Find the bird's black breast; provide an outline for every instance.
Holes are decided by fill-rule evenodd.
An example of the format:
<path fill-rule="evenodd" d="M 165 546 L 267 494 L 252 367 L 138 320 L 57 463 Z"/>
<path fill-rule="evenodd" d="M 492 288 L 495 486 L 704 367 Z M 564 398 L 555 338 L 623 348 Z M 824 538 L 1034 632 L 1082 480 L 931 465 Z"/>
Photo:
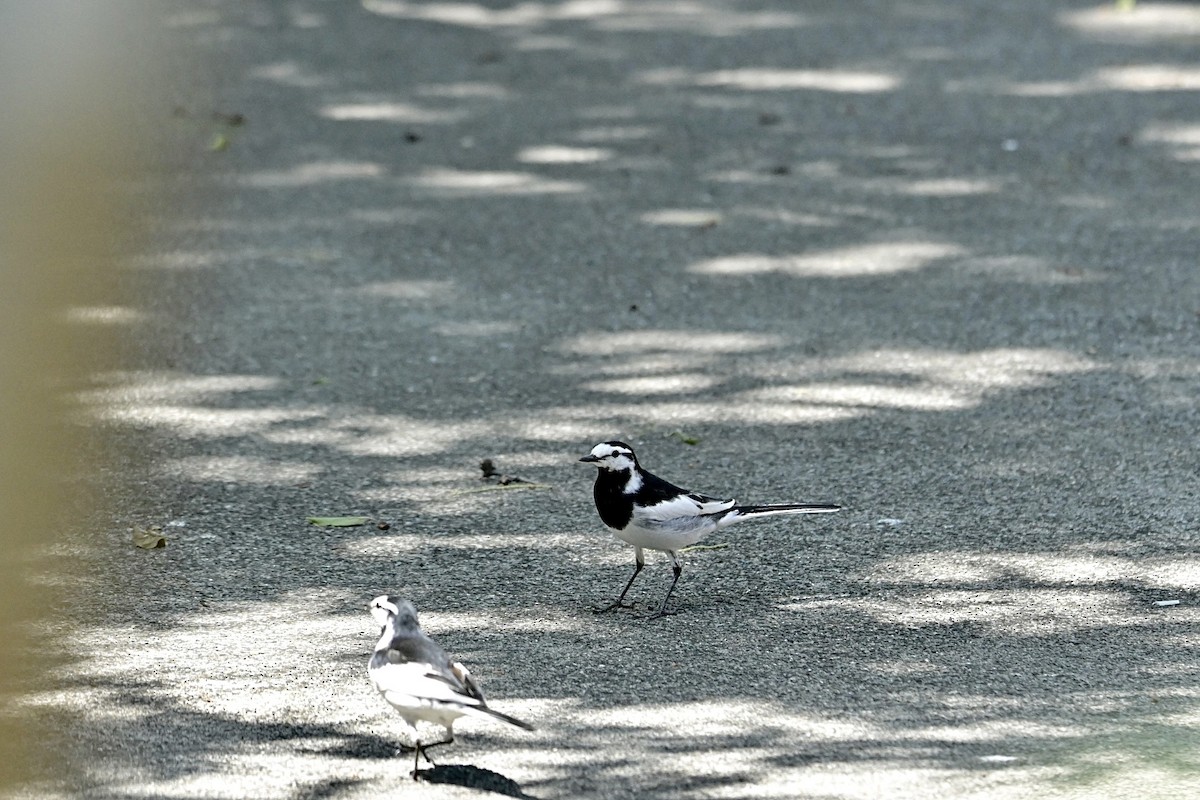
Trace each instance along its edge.
<path fill-rule="evenodd" d="M 598 473 L 594 488 L 594 497 L 597 509 L 602 520 L 607 526 L 616 530 L 623 530 L 631 521 L 633 514 L 633 501 L 631 497 L 624 494 L 623 489 L 631 476 L 630 471 L 614 472 L 603 470 Z"/>

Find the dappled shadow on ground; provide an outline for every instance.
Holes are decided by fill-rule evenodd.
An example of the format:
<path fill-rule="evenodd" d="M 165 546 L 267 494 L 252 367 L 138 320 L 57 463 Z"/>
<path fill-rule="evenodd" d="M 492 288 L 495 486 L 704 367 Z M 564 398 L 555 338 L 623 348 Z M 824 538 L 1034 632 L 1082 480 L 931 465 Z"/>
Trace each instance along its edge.
<path fill-rule="evenodd" d="M 898 3 L 888 8 L 822 3 L 418 3 L 372 0 L 359 6 L 260 2 L 168 11 L 171 35 L 224 58 L 221 109 L 246 115 L 222 152 L 168 156 L 148 184 L 165 194 L 198 193 L 184 217 L 162 212 L 156 246 L 131 261 L 138 307 L 78 314 L 78 325 L 128 324 L 137 343 L 126 371 L 99 375 L 81 404 L 116 437 L 112 513 L 79 549 L 80 584 L 101 600 L 37 709 L 67 708 L 87 756 L 85 770 L 96 796 L 216 794 L 223 775 L 256 776 L 261 796 L 344 797 L 416 791 L 391 757 L 390 720 L 362 674 L 374 634 L 362 604 L 385 588 L 413 595 L 428 629 L 473 668 L 498 707 L 538 722 L 536 735 L 468 727 L 454 756 L 509 777 L 534 796 L 1026 796 L 1039 791 L 1098 797 L 1138 785 L 1195 784 L 1198 499 L 1195 401 L 1200 385 L 1196 226 L 1195 8 L 1147 3 L 1127 17 L 1079 4 Z M 596 441 L 618 435 L 635 443 L 648 467 L 694 489 L 750 500 L 830 500 L 847 506 L 836 519 L 738 529 L 726 549 L 686 555 L 678 618 L 647 623 L 587 610 L 620 588 L 632 557 L 601 532 L 588 502 L 589 473 L 570 463 Z M 201 93 L 187 88 L 159 122 L 176 143 L 204 145 L 213 123 Z M 127 525 L 163 524 L 169 546 L 146 554 L 127 546 Z M 501 488 L 479 480 L 483 457 L 544 488 Z M 307 515 L 368 515 L 362 527 L 318 530 Z M 667 570 L 653 560 L 635 593 L 658 598 Z"/>
<path fill-rule="evenodd" d="M 800 783 L 837 796 L 862 779 L 903 794 L 916 780 L 967 793 L 979 780 L 1008 782 L 1018 792 L 1051 782 L 1106 791 L 1149 776 L 1194 783 L 1195 639 L 1194 595 L 1160 575 L 1153 588 L 1133 585 L 1113 558 L 1076 557 L 1074 567 L 1054 556 L 994 557 L 973 565 L 964 557 L 966 579 L 955 578 L 948 560 L 931 559 L 924 573 L 890 563 L 815 593 L 786 594 L 798 581 L 790 565 L 767 565 L 758 543 L 737 542 L 729 559 L 692 558 L 680 616 L 655 624 L 574 608 L 555 616 L 519 602 L 473 605 L 470 612 L 427 611 L 424 626 L 470 665 L 501 709 L 531 718 L 540 730 L 530 735 L 479 725 L 460 730 L 455 759 L 486 748 L 489 768 L 514 776 L 534 796 L 571 796 L 609 790 L 665 797 L 706 787 L 744 790 L 746 797 Z M 360 780 L 364 787 L 406 780 L 411 763 L 384 734 L 397 727 L 361 673 L 374 631 L 351 615 L 334 613 L 336 589 L 277 599 L 268 615 L 244 601 L 184 615 L 175 624 L 141 629 L 151 637 L 125 655 L 103 651 L 111 629 L 82 637 L 79 663 L 56 670 L 64 687 L 40 705 L 80 715 L 71 727 L 82 740 L 158 741 L 156 754 L 135 773 L 161 796 L 182 796 L 216 776 L 261 769 L 260 760 L 305 764 L 304 780 Z M 145 674 L 151 664 L 159 677 L 154 683 L 131 683 L 125 676 Z M 295 777 L 278 772 L 258 777 L 272 786 Z M 97 777 L 98 785 L 120 785 L 120 772 Z M 1153 601 L 1171 597 L 1186 605 L 1156 608 Z M 103 719 L 89 722 L 88 708 L 105 708 Z"/>

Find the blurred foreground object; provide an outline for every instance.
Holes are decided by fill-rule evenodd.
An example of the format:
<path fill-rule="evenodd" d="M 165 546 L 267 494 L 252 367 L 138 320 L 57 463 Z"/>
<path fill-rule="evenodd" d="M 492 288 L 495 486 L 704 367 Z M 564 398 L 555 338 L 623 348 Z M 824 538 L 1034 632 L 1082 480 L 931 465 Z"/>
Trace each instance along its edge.
<path fill-rule="evenodd" d="M 55 736 L 47 740 L 45 719 L 35 724 L 33 712 L 21 712 L 21 697 L 44 677 L 33 672 L 35 645 L 44 645 L 46 633 L 62 634 L 64 622 L 49 618 L 55 598 L 72 592 L 64 561 L 34 547 L 58 542 L 76 533 L 62 523 L 66 510 L 89 502 L 70 481 L 81 467 L 82 429 L 68 420 L 71 393 L 85 384 L 88 375 L 111 364 L 111 327 L 95 309 L 111 309 L 117 243 L 128 240 L 125 217 L 112 196 L 123 153 L 133 149 L 123 122 L 125 72 L 136 52 L 128 47 L 134 4 L 110 2 L 78 3 L 44 0 L 36 3 L 0 2 L 0 181 L 0 523 L 0 708 L 0 795 L 6 795 L 38 773 L 34 764 L 52 759 L 59 778 L 70 768 L 68 754 L 52 752 Z"/>

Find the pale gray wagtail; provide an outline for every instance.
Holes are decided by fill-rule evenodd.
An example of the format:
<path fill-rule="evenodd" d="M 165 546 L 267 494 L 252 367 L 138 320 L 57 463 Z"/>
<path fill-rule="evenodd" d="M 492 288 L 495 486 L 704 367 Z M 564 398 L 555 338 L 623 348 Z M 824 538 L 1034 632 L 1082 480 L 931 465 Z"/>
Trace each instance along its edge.
<path fill-rule="evenodd" d="M 416 750 L 413 777 L 416 778 L 421 754 L 430 747 L 453 742 L 453 722 L 463 715 L 499 720 L 532 731 L 531 725 L 490 708 L 477 684 L 463 665 L 450 659 L 443 649 L 420 630 L 416 609 L 410 601 L 385 595 L 372 600 L 369 607 L 373 617 L 382 627 L 381 636 L 368 664 L 368 674 L 374 686 L 411 728 Z M 420 741 L 416 725 L 420 721 L 430 722 L 445 728 L 446 738 L 428 744 Z"/>

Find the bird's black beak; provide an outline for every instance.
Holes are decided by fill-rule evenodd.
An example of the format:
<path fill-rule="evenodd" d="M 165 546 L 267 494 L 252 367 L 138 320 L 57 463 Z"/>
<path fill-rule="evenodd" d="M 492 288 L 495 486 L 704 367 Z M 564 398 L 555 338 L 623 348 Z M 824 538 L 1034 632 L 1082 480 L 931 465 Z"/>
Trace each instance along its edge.
<path fill-rule="evenodd" d="M 590 454 L 579 459 L 580 462 L 591 463 L 599 462 L 600 458 L 592 454 Z"/>

